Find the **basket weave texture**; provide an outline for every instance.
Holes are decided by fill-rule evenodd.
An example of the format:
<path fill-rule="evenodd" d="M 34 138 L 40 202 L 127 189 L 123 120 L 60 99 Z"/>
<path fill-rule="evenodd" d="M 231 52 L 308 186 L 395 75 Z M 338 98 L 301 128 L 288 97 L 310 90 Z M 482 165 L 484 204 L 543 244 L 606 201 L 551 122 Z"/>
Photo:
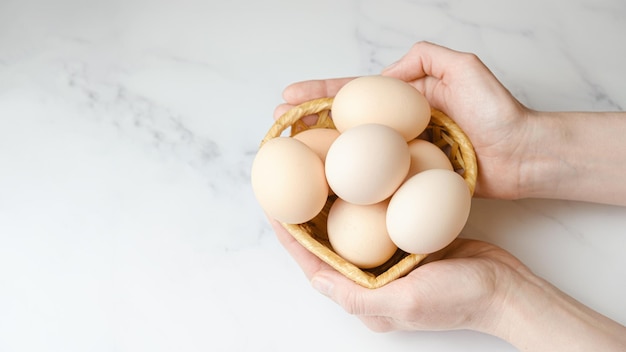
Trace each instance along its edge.
<path fill-rule="evenodd" d="M 415 268 L 428 254 L 411 254 L 398 250 L 387 262 L 376 268 L 363 270 L 348 262 L 333 251 L 328 239 L 326 228 L 327 215 L 332 203 L 336 200 L 336 196 L 330 195 L 323 209 L 314 219 L 302 224 L 293 224 L 281 223 L 285 228 L 302 246 L 339 272 L 363 287 L 375 289 L 407 274 Z M 453 120 L 440 111 L 431 108 L 431 119 L 425 133 L 425 138 L 446 152 L 455 170 L 462 175 L 473 195 L 477 177 L 477 163 L 473 147 L 469 139 Z M 294 107 L 279 117 L 271 127 L 261 142 L 261 146 L 269 140 L 280 136 L 289 128 L 291 137 L 305 130 L 313 128 L 335 128 L 331 115 L 333 98 L 321 98 L 305 102 Z M 317 115 L 317 119 L 311 124 L 304 122 L 303 117 Z"/>

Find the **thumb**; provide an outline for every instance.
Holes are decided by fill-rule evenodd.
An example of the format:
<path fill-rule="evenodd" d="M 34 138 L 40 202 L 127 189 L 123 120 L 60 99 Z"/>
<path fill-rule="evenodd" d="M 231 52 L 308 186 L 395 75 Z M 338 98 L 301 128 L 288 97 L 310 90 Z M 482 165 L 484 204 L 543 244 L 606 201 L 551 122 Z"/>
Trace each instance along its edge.
<path fill-rule="evenodd" d="M 443 79 L 447 71 L 457 65 L 464 60 L 464 57 L 469 57 L 473 56 L 435 44 L 425 41 L 414 44 L 406 54 L 399 60 L 388 67 L 382 70 L 382 74 L 395 77 L 407 81 L 412 81 L 427 76 L 431 76 L 439 79 Z"/>
<path fill-rule="evenodd" d="M 371 289 L 363 287 L 357 284 L 334 270 L 330 269 L 317 272 L 311 279 L 311 285 L 318 291 L 331 299 L 350 314 L 360 316 L 388 316 L 393 309 L 393 305 L 390 305 L 390 295 L 389 288 L 385 286 L 377 289 Z"/>

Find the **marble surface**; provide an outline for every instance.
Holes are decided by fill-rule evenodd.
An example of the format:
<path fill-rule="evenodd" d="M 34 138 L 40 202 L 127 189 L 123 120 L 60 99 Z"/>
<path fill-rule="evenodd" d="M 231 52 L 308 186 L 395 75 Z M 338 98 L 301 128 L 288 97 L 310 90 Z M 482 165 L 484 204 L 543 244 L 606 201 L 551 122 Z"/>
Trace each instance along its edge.
<path fill-rule="evenodd" d="M 417 40 L 430 40 L 459 50 L 475 52 L 525 105 L 542 110 L 623 110 L 625 106 L 626 3 L 618 0 L 530 1 L 290 1 L 132 0 L 92 1 L 68 0 L 1 0 L 0 15 L 0 351 L 292 351 L 349 350 L 354 351 L 514 351 L 505 341 L 470 331 L 375 334 L 313 289 L 275 238 L 251 192 L 248 176 L 252 159 L 286 84 L 303 79 L 372 74 L 399 58 Z M 476 199 L 464 236 L 491 241 L 512 252 L 538 273 L 575 298 L 626 325 L 626 234 L 626 208 L 555 200 L 495 201 Z"/>

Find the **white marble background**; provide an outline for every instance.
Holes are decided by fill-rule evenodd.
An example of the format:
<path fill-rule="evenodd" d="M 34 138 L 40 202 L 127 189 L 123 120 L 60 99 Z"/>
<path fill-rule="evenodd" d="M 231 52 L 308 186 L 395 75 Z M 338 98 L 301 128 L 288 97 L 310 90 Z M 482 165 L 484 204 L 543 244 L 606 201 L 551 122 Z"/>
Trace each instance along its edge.
<path fill-rule="evenodd" d="M 375 73 L 401 56 L 417 40 L 427 40 L 478 54 L 522 102 L 538 110 L 623 110 L 626 105 L 626 3 L 620 0 L 438 1 L 317 1 L 113 0 L 0 0 L 0 351 L 309 351 L 349 349 L 353 351 L 513 351 L 512 347 L 496 338 L 468 331 L 375 334 L 311 288 L 297 266 L 276 241 L 250 190 L 249 169 L 259 141 L 269 126 L 283 87 L 297 80 Z M 626 325 L 626 256 L 626 208 L 561 201 L 527 200 L 510 202 L 475 200 L 465 236 L 488 240 L 503 246 L 561 289 L 600 312 Z"/>

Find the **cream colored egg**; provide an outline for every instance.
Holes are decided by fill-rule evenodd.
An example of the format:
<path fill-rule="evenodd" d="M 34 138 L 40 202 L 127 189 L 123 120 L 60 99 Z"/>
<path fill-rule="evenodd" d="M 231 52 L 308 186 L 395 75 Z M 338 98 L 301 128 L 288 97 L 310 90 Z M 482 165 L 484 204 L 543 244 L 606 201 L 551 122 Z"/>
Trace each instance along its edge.
<path fill-rule="evenodd" d="M 434 144 L 428 141 L 420 139 L 414 139 L 408 143 L 408 145 L 411 157 L 411 162 L 408 174 L 406 179 L 420 172 L 430 169 L 445 169 L 453 171 L 453 167 L 447 155 L 438 147 Z"/>
<path fill-rule="evenodd" d="M 378 203 L 391 196 L 404 180 L 407 174 L 410 164 L 410 156 L 407 144 L 401 135 L 388 126 L 377 124 L 364 124 L 352 128 L 343 132 L 331 146 L 326 157 L 325 170 L 328 183 L 337 196 L 351 203 L 364 205 Z"/>
<path fill-rule="evenodd" d="M 344 259 L 360 268 L 368 269 L 381 265 L 391 258 L 397 249 L 396 245 L 392 242 L 387 232 L 385 219 L 388 200 L 371 205 L 357 205 L 349 203 L 341 199 L 337 199 L 330 208 L 327 223 L 328 237 L 334 251 Z"/>
<path fill-rule="evenodd" d="M 339 90 L 334 99 L 332 106 L 332 117 L 336 127 L 341 133 L 359 124 L 373 123 L 382 124 L 392 127 L 402 135 L 406 141 L 411 141 L 424 131 L 430 120 L 430 105 L 424 96 L 417 90 L 406 82 L 395 78 L 383 76 L 363 76 L 350 81 Z"/>
<path fill-rule="evenodd" d="M 303 223 L 310 220 L 318 214 L 324 206 L 328 196 L 328 187 L 325 179 L 323 163 L 316 153 L 299 140 L 287 137 L 279 137 L 267 141 L 258 151 L 253 162 L 251 173 L 252 188 L 259 203 L 269 216 L 282 222 L 294 224 Z"/>
<path fill-rule="evenodd" d="M 327 153 L 334 140 L 341 134 L 336 129 L 324 128 L 313 128 L 311 129 L 305 130 L 293 136 L 293 138 L 300 140 L 310 148 L 319 156 L 323 163 L 325 163 Z M 335 194 L 329 186 L 328 189 L 329 194 Z"/>
<path fill-rule="evenodd" d="M 432 169 L 418 173 L 406 181 L 395 193 L 390 200 L 386 216 L 386 222 L 389 234 L 393 242 L 401 249 L 407 252 L 423 254 L 437 251 L 445 247 L 457 237 L 463 228 L 468 218 L 471 205 L 471 196 L 468 186 L 462 177 L 453 171 L 442 169 Z"/>
<path fill-rule="evenodd" d="M 335 129 L 325 128 L 313 128 L 311 129 L 305 130 L 293 136 L 293 138 L 297 139 L 303 142 L 317 154 L 324 163 L 328 150 L 330 146 L 339 135 L 339 131 Z"/>

